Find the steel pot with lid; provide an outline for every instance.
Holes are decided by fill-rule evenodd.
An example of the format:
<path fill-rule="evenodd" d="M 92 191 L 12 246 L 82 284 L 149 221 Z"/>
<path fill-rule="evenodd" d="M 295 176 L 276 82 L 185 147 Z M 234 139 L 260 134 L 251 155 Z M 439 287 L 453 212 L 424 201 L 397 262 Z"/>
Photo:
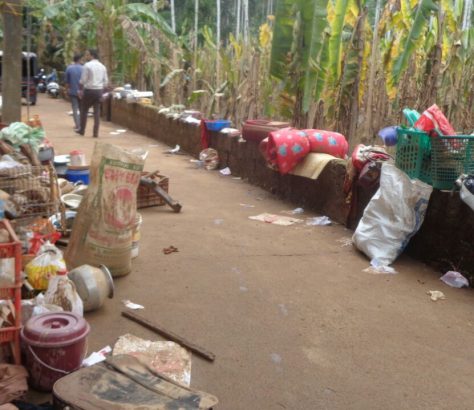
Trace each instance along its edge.
<path fill-rule="evenodd" d="M 68 277 L 74 282 L 77 291 L 83 302 L 85 312 L 100 308 L 104 303 L 106 298 L 113 298 L 114 292 L 114 286 L 112 277 L 107 267 L 101 264 L 99 268 L 88 265 L 82 265 L 72 270 L 68 273 Z"/>

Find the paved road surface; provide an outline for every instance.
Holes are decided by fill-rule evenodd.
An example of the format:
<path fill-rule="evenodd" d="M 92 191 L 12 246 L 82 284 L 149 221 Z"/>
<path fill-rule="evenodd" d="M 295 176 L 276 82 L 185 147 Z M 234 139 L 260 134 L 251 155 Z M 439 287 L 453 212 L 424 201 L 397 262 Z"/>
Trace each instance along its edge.
<path fill-rule="evenodd" d="M 116 296 L 102 310 L 86 315 L 91 324 L 90 351 L 113 344 L 120 335 L 128 333 L 155 340 L 154 334 L 120 316 L 122 298 L 145 305 L 144 315 L 214 352 L 218 357 L 213 365 L 193 356 L 192 386 L 215 394 L 220 398 L 219 410 L 339 409 L 408 409 L 474 409 L 474 301 L 472 291 L 451 289 L 439 281 L 439 273 L 404 256 L 394 265 L 400 273 L 394 276 L 374 275 L 361 271 L 369 265 L 365 257 L 340 241 L 351 238 L 351 232 L 341 226 L 319 227 L 300 226 L 280 227 L 249 220 L 248 216 L 291 209 L 299 205 L 286 203 L 245 182 L 194 168 L 186 156 L 164 156 L 165 145 L 130 131 L 117 137 L 109 133 L 120 127 L 110 123 L 102 123 L 100 140 L 126 147 L 148 147 L 149 153 L 146 169 L 158 169 L 170 177 L 170 193 L 184 205 L 181 215 L 164 208 L 151 208 L 142 212 L 144 218 L 139 258 L 135 260 L 132 274 L 116 281 Z M 90 160 L 94 142 L 90 122 L 84 138 L 73 134 L 68 103 L 42 97 L 32 111 L 40 114 L 48 136 L 54 143 L 59 155 L 77 148 L 84 150 Z M 431 302 L 427 290 L 441 290 L 448 296 L 446 301 Z M 180 252 L 165 256 L 161 250 L 172 245 Z M 239 204 L 255 205 L 249 209 Z"/>

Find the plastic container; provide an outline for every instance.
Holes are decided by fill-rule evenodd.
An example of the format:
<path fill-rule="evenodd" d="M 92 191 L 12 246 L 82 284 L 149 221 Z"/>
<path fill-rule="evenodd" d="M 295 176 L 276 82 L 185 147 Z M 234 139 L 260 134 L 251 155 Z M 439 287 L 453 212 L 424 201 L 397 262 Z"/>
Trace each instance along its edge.
<path fill-rule="evenodd" d="M 114 294 L 114 283 L 110 272 L 106 266 L 102 265 L 99 268 L 88 265 L 82 265 L 70 271 L 68 274 L 69 279 L 73 281 L 76 287 L 77 292 L 82 299 L 85 312 L 95 310 L 101 307 L 107 298 L 113 298 Z"/>
<path fill-rule="evenodd" d="M 70 166 L 67 170 L 66 175 L 65 175 L 67 180 L 74 183 L 80 181 L 87 185 L 89 184 L 89 169 L 72 169 Z"/>
<path fill-rule="evenodd" d="M 90 326 L 82 317 L 70 312 L 59 312 L 57 313 L 47 313 L 32 317 L 21 331 L 21 335 L 25 350 L 26 366 L 30 374 L 30 383 L 33 388 L 43 391 L 51 392 L 55 382 L 62 377 L 79 369 L 87 352 L 87 336 L 90 330 Z"/>
<path fill-rule="evenodd" d="M 207 130 L 209 131 L 213 131 L 218 132 L 223 129 L 226 128 L 230 127 L 231 123 L 231 121 L 227 120 L 215 120 L 213 121 L 207 121 L 205 122 Z"/>
<path fill-rule="evenodd" d="M 82 151 L 78 150 L 74 150 L 70 152 L 70 165 L 76 167 L 76 166 L 83 167 L 81 166 L 86 166 L 86 159 L 85 155 Z"/>
<path fill-rule="evenodd" d="M 139 253 L 139 242 L 141 235 L 140 236 L 140 231 L 141 225 L 143 220 L 141 214 L 137 213 L 136 223 L 135 224 L 132 229 L 132 236 L 131 255 L 132 259 L 138 257 Z"/>
<path fill-rule="evenodd" d="M 412 179 L 418 179 L 428 184 L 432 184 L 431 169 L 431 139 L 427 133 L 411 128 L 406 128 L 398 127 L 397 131 L 396 166 L 403 171 Z"/>
<path fill-rule="evenodd" d="M 21 276 L 22 254 L 22 245 L 11 226 L 7 220 L 0 220 L 0 228 L 5 229 L 8 233 L 9 241 L 4 243 L 0 243 L 0 261 L 1 272 L 3 277 L 0 281 L 0 299 L 4 300 L 9 299 L 12 301 L 15 311 L 15 323 L 9 327 L 4 327 L 0 329 L 0 343 L 12 342 L 12 351 L 14 358 L 15 364 L 21 364 L 20 349 L 21 306 L 21 292 L 22 280 Z"/>
<path fill-rule="evenodd" d="M 456 136 L 440 136 L 432 138 L 432 151 L 433 161 L 432 169 L 433 187 L 440 190 L 452 190 L 458 177 L 462 174 L 474 174 L 474 136 L 462 135 Z"/>

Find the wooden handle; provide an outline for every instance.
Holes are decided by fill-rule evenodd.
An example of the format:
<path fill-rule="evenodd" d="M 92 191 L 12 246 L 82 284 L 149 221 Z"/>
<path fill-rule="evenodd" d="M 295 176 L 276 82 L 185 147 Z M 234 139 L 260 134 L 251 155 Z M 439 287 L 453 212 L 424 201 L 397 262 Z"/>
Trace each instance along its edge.
<path fill-rule="evenodd" d="M 133 312 L 127 311 L 122 311 L 122 316 L 123 316 L 141 325 L 170 340 L 175 342 L 188 349 L 207 360 L 213 362 L 215 359 L 215 354 L 214 354 L 199 346 L 166 329 L 159 325 L 153 323 Z"/>

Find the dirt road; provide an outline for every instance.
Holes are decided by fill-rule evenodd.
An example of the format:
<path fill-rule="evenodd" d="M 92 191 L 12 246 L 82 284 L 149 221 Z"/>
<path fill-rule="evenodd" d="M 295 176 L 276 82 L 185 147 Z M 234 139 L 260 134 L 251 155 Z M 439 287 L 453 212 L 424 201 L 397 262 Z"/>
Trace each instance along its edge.
<path fill-rule="evenodd" d="M 144 218 L 139 258 L 135 260 L 132 274 L 116 281 L 116 297 L 101 310 L 86 316 L 92 327 L 90 351 L 113 344 L 119 335 L 129 333 L 155 340 L 155 335 L 120 316 L 123 298 L 146 306 L 142 314 L 216 353 L 217 359 L 213 365 L 193 355 L 192 386 L 217 395 L 221 401 L 218 408 L 227 410 L 314 409 L 408 409 L 472 409 L 474 394 L 474 300 L 472 291 L 451 289 L 439 281 L 439 272 L 403 256 L 395 265 L 399 275 L 373 275 L 362 271 L 370 264 L 365 257 L 343 242 L 352 236 L 343 226 L 315 227 L 301 225 L 282 227 L 249 220 L 249 216 L 265 212 L 278 213 L 298 206 L 277 200 L 267 193 L 244 182 L 193 167 L 187 156 L 173 156 L 162 154 L 168 147 L 148 138 L 129 132 L 119 136 L 109 134 L 119 126 L 102 122 L 100 140 L 126 147 L 146 146 L 149 150 L 146 169 L 158 169 L 170 177 L 170 193 L 184 205 L 181 215 L 164 208 L 151 208 L 142 212 Z M 94 142 L 90 122 L 85 137 L 74 135 L 68 103 L 43 97 L 32 111 L 40 114 L 49 139 L 54 143 L 58 155 L 76 148 L 84 150 L 90 160 Z M 427 290 L 442 290 L 448 299 L 432 303 Z M 171 245 L 178 247 L 179 253 L 164 256 L 162 249 Z"/>

